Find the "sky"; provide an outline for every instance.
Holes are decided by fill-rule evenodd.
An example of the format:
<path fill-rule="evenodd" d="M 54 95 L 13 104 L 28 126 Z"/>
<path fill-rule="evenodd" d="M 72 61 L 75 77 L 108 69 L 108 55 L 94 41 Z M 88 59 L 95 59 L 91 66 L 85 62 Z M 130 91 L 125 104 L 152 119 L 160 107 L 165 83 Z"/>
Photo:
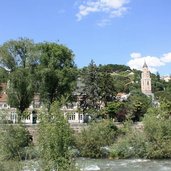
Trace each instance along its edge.
<path fill-rule="evenodd" d="M 88 66 L 92 59 L 97 65 L 114 64 L 121 64 L 130 66 L 132 68 L 141 69 L 145 60 L 151 72 L 155 73 L 158 72 L 162 75 L 171 75 L 171 0 L 1 0 L 0 9 L 0 45 L 12 39 L 17 39 L 21 37 L 32 39 L 36 43 L 46 41 L 60 43 L 65 45 L 72 50 L 75 55 L 75 62 L 78 67 Z"/>

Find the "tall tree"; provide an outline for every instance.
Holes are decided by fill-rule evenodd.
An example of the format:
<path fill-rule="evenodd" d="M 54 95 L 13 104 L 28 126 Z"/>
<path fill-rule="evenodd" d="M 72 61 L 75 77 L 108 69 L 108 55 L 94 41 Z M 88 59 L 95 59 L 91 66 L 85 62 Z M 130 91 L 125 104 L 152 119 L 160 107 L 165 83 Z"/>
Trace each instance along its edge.
<path fill-rule="evenodd" d="M 86 99 L 87 106 L 90 110 L 91 108 L 95 109 L 98 109 L 99 107 L 98 103 L 96 103 L 100 101 L 100 94 L 99 96 L 100 90 L 98 85 L 99 79 L 99 74 L 98 69 L 94 61 L 92 59 L 89 65 L 85 70 L 83 73 L 83 78 L 85 86 L 84 90 L 87 98 Z"/>
<path fill-rule="evenodd" d="M 6 42 L 1 46 L 0 47 L 0 63 L 1 67 L 2 67 L 9 72 L 8 91 L 7 90 L 9 104 L 13 107 L 17 108 L 19 111 L 19 119 L 20 119 L 24 111 L 30 104 L 32 100 L 34 94 L 33 91 L 33 80 L 30 78 L 34 78 L 34 77 L 30 75 L 33 75 L 33 69 L 38 62 L 38 50 L 37 52 L 36 46 L 33 41 L 26 38 L 21 38 L 18 40 L 11 40 L 7 42 Z"/>
<path fill-rule="evenodd" d="M 10 75 L 9 83 L 7 91 L 8 95 L 8 101 L 11 107 L 14 107 L 18 109 L 19 120 L 21 119 L 22 115 L 26 108 L 28 108 L 30 104 L 33 99 L 34 93 L 34 87 L 32 84 L 32 79 L 31 75 L 28 70 L 29 69 L 19 68 L 14 71 L 16 72 L 12 72 Z"/>
<path fill-rule="evenodd" d="M 93 114 L 93 117 L 97 115 L 101 109 L 102 106 L 106 106 L 107 104 L 107 102 L 112 101 L 116 93 L 115 88 L 115 86 L 113 78 L 111 74 L 104 70 L 101 70 L 101 66 L 99 67 L 98 68 L 93 60 L 92 60 L 89 65 L 89 66 L 83 69 L 82 74 L 84 85 L 85 85 L 83 90 L 85 95 L 82 102 L 83 106 L 81 106 L 83 110 L 83 113 L 86 113 L 87 110 L 89 110 L 89 113 Z"/>
<path fill-rule="evenodd" d="M 1 46 L 0 47 L 0 65 L 10 72 L 12 72 L 19 67 L 20 67 L 24 68 L 29 67 L 37 63 L 37 59 L 38 53 L 35 53 L 39 51 L 37 51 L 36 46 L 32 40 L 25 38 L 21 38 L 17 40 L 11 40 L 6 42 Z"/>
<path fill-rule="evenodd" d="M 100 90 L 100 99 L 102 103 L 104 103 L 105 106 L 107 106 L 107 102 L 109 102 L 113 101 L 113 100 L 116 95 L 116 89 L 115 85 L 114 80 L 111 74 L 104 71 L 102 72 L 100 72 L 99 77 L 99 83 L 98 83 Z"/>
<path fill-rule="evenodd" d="M 55 100 L 59 100 L 61 97 L 66 95 L 69 93 L 71 93 L 76 82 L 77 75 L 76 68 L 74 61 L 74 55 L 72 51 L 68 48 L 66 46 L 55 43 L 48 43 L 47 42 L 39 44 L 39 48 L 41 52 L 40 62 L 39 71 L 40 84 L 39 88 L 40 94 L 42 101 L 48 104 L 48 108 L 50 108 L 50 106 Z"/>

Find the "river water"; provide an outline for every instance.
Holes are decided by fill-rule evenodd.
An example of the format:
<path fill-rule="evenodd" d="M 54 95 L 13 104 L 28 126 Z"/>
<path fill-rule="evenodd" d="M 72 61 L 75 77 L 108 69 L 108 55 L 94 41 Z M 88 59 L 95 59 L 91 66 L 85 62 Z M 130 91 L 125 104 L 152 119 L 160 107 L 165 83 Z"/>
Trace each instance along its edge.
<path fill-rule="evenodd" d="M 137 159 L 119 160 L 98 159 L 89 159 L 81 158 L 76 161 L 77 166 L 82 170 L 80 171 L 171 171 L 171 160 L 153 160 Z"/>

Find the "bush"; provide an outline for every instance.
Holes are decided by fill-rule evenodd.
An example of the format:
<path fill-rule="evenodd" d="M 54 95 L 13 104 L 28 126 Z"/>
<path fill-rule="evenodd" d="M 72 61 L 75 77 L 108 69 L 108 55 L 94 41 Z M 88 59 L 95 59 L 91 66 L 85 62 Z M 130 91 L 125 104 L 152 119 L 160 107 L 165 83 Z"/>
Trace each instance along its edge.
<path fill-rule="evenodd" d="M 4 162 L 0 162 L 0 170 L 3 171 L 17 171 L 22 170 L 22 166 L 23 167 L 21 163 L 17 161 L 2 161 Z"/>
<path fill-rule="evenodd" d="M 149 109 L 145 116 L 143 120 L 144 128 L 145 129 L 139 130 L 133 127 L 130 129 L 132 127 L 127 128 L 125 132 L 125 135 L 121 136 L 111 148 L 111 152 L 110 155 L 112 158 L 145 158 L 156 159 L 171 158 L 171 124 L 170 113 L 169 111 L 159 107 L 157 108 L 153 108 Z"/>
<path fill-rule="evenodd" d="M 84 129 L 80 134 L 76 135 L 76 146 L 80 152 L 81 156 L 86 157 L 96 158 L 107 157 L 108 155 L 108 146 L 112 144 L 116 139 L 118 134 L 118 130 L 116 126 L 115 126 L 113 122 L 106 120 L 104 121 L 103 121 L 96 123 L 95 122 L 90 124 L 88 128 Z"/>
<path fill-rule="evenodd" d="M 26 148 L 30 146 L 31 142 L 31 136 L 28 131 L 28 129 L 27 131 L 23 125 L 2 125 L 0 131 L 1 131 L 0 134 L 0 156 L 2 160 L 20 160 L 25 159 L 27 151 Z"/>
<path fill-rule="evenodd" d="M 163 108 L 152 108 L 154 109 L 150 109 L 145 116 L 143 121 L 144 125 L 144 131 L 146 135 L 148 144 L 147 146 L 148 156 L 146 157 L 151 158 L 171 158 L 171 121 L 169 112 L 166 110 L 161 109 Z"/>
<path fill-rule="evenodd" d="M 110 157 L 113 158 L 146 158 L 147 154 L 146 149 L 146 139 L 144 134 L 143 133 L 136 130 L 135 130 L 131 132 L 130 132 L 123 136 L 119 138 L 115 144 L 111 146 Z"/>
<path fill-rule="evenodd" d="M 70 148 L 72 145 L 72 132 L 70 127 L 67 121 L 64 117 L 64 115 L 60 112 L 59 107 L 57 103 L 54 103 L 51 108 L 50 112 L 42 113 L 42 115 L 39 126 L 39 136 L 38 141 L 40 156 L 41 164 L 40 162 L 41 167 L 48 171 L 49 170 L 55 170 L 66 171 L 75 170 L 74 162 L 72 158 Z"/>

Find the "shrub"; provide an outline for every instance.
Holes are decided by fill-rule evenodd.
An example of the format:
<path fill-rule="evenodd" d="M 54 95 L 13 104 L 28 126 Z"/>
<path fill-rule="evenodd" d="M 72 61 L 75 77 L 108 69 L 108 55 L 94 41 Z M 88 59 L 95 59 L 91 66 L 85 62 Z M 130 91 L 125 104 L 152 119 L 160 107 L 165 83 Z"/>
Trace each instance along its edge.
<path fill-rule="evenodd" d="M 96 123 L 94 122 L 90 124 L 88 128 L 84 129 L 80 134 L 76 135 L 76 146 L 80 152 L 81 156 L 85 157 L 98 158 L 103 157 L 107 157 L 108 153 L 108 146 L 112 144 L 115 140 L 118 134 L 118 130 L 116 126 L 115 126 L 113 122 L 107 120 Z"/>
<path fill-rule="evenodd" d="M 59 107 L 57 103 L 54 103 L 51 108 L 50 112 L 43 113 L 40 121 L 39 128 L 39 135 L 38 142 L 40 155 L 41 163 L 40 162 L 41 167 L 48 171 L 49 170 L 54 170 L 67 171 L 72 170 L 73 167 L 74 168 L 74 163 L 69 149 L 72 145 L 72 134 L 71 129 L 67 121 L 64 117 L 64 115 L 60 112 Z"/>
<path fill-rule="evenodd" d="M 148 144 L 147 146 L 148 156 L 146 157 L 151 158 L 171 158 L 171 122 L 170 115 L 167 110 L 164 110 L 160 108 L 152 108 L 154 109 L 150 109 L 145 116 L 143 121 L 144 123 L 144 131 L 146 135 Z"/>
<path fill-rule="evenodd" d="M 26 148 L 27 147 L 29 147 L 31 143 L 31 136 L 26 128 L 22 125 L 2 125 L 0 131 L 0 155 L 2 160 L 20 160 L 25 159 L 26 153 L 27 153 Z"/>
<path fill-rule="evenodd" d="M 118 139 L 116 143 L 112 145 L 110 155 L 110 157 L 115 158 L 146 158 L 147 154 L 146 149 L 146 140 L 145 135 L 141 132 L 137 130 L 133 130 L 135 131 L 130 132 L 123 136 Z"/>

